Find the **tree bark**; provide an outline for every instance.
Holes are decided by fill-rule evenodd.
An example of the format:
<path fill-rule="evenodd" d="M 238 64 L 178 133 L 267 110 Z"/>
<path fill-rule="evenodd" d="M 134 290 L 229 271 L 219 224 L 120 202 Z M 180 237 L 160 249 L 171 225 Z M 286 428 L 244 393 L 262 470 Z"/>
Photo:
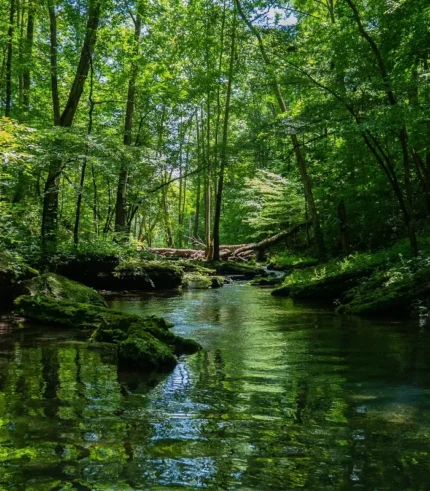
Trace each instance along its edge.
<path fill-rule="evenodd" d="M 322 260 L 326 257 L 327 252 L 318 214 L 315 203 L 311 181 L 308 174 L 306 162 L 296 134 L 292 133 L 290 136 L 296 158 L 297 164 L 303 184 L 305 196 L 307 201 L 314 230 L 315 240 L 317 247 L 319 259 Z M 282 94 L 281 89 L 267 53 L 260 33 L 248 19 L 241 5 L 240 0 L 235 0 L 239 14 L 245 23 L 257 39 L 261 54 L 269 74 L 271 80 L 271 84 L 280 109 L 282 113 L 286 113 L 288 109 Z"/>
<path fill-rule="evenodd" d="M 101 0 L 91 0 L 89 6 L 88 18 L 85 37 L 81 52 L 77 69 L 65 108 L 58 121 L 58 125 L 64 127 L 71 127 L 83 90 L 90 67 L 91 60 L 96 41 L 101 9 Z M 54 158 L 51 162 L 44 190 L 44 198 L 42 218 L 42 228 L 41 235 L 43 251 L 56 250 L 58 223 L 58 206 L 59 190 L 60 184 L 59 180 L 62 170 L 62 161 Z M 51 62 L 53 50 L 51 45 Z M 54 104 L 54 120 L 56 118 Z M 54 8 L 50 4 L 50 11 Z M 51 42 L 52 40 L 52 30 L 51 32 Z M 56 40 L 56 34 L 53 39 Z"/>
<path fill-rule="evenodd" d="M 10 117 L 12 101 L 12 66 L 13 44 L 14 27 L 15 7 L 15 0 L 11 0 L 10 6 L 9 17 L 9 24 L 7 36 L 7 44 L 6 67 L 6 89 L 5 94 L 6 98 L 5 103 L 5 116 Z"/>
<path fill-rule="evenodd" d="M 128 175 L 127 165 L 123 165 L 120 170 L 117 191 L 115 213 L 115 231 L 125 233 L 128 231 L 126 204 L 126 194 Z M 128 89 L 124 127 L 124 145 L 131 146 L 132 142 L 132 135 L 133 117 L 135 105 L 136 83 L 138 68 L 136 60 L 133 60 L 129 82 Z M 133 16 L 134 28 L 134 47 L 133 54 L 136 58 L 140 51 L 140 44 L 142 20 L 141 3 L 139 3 L 135 19 Z"/>
<path fill-rule="evenodd" d="M 223 129 L 221 155 L 217 189 L 215 207 L 213 238 L 213 260 L 218 261 L 220 260 L 220 226 L 222 199 L 223 191 L 225 170 L 228 159 L 227 151 L 228 137 L 228 129 L 230 110 L 231 93 L 234 73 L 234 69 L 236 50 L 236 7 L 235 5 L 233 15 L 229 66 L 228 81 L 227 86 L 225 107 L 223 125 Z"/>
<path fill-rule="evenodd" d="M 405 197 L 404 197 L 406 212 L 405 220 L 408 232 L 412 255 L 418 256 L 418 245 L 416 237 L 414 213 L 413 208 L 412 192 L 410 172 L 410 161 L 408 147 L 408 136 L 405 124 L 401 121 L 398 137 L 401 148 L 403 160 Z M 392 89 L 391 82 L 380 51 L 376 43 L 370 34 L 366 30 L 363 25 L 358 9 L 352 0 L 346 0 L 352 12 L 360 34 L 367 42 L 375 58 L 381 78 L 382 78 L 387 98 L 389 104 L 393 106 L 397 104 L 397 100 Z"/>
<path fill-rule="evenodd" d="M 348 225 L 345 205 L 343 200 L 339 203 L 338 210 L 338 216 L 340 236 L 342 249 L 342 253 L 345 257 L 349 255 L 350 248 L 349 241 Z"/>
<path fill-rule="evenodd" d="M 32 0 L 29 0 L 28 7 L 27 28 L 26 32 L 25 53 L 26 58 L 25 67 L 23 75 L 23 105 L 26 110 L 29 110 L 30 102 L 31 69 L 32 57 L 34 34 L 34 9 L 33 5 Z"/>

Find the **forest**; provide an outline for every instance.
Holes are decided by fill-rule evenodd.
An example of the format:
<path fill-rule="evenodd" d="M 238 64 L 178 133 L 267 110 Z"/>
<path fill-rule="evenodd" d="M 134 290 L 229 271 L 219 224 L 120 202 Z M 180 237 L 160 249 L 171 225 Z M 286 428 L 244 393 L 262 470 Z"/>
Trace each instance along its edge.
<path fill-rule="evenodd" d="M 0 407 L 4 393 L 2 354 L 14 350 L 12 370 L 20 370 L 18 345 L 11 342 L 22 328 L 22 348 L 36 324 L 56 333 L 49 343 L 38 331 L 36 345 L 43 355 L 28 355 L 27 369 L 40 360 L 45 398 L 67 406 L 53 387 L 69 383 L 60 366 L 70 367 L 72 357 L 85 359 L 82 370 L 94 365 L 91 350 L 113 345 L 116 358 L 109 371 L 174 372 L 185 366 L 194 374 L 212 373 L 215 385 L 229 391 L 216 377 L 230 369 L 218 356 L 229 358 L 228 349 L 214 335 L 193 330 L 194 322 L 217 329 L 244 326 L 233 304 L 241 301 L 260 306 L 274 322 L 260 323 L 257 310 L 250 308 L 250 322 L 272 334 L 282 312 L 291 312 L 294 319 L 313 315 L 325 327 L 322 314 L 310 304 L 321 301 L 332 319 L 329 349 L 338 357 L 344 356 L 331 345 L 345 319 L 367 331 L 374 321 L 375 332 L 369 335 L 382 352 L 389 347 L 377 337 L 382 323 L 393 317 L 413 337 L 414 328 L 427 329 L 430 303 L 430 4 L 423 0 L 0 0 L 0 306 L 6 315 L 0 317 Z M 161 472 L 147 481 L 123 476 L 82 478 L 81 457 L 76 457 L 78 477 L 53 476 L 49 484 L 36 480 L 32 489 L 143 489 L 164 484 Z M 214 484 L 221 489 L 259 489 L 271 471 L 263 471 L 200 470 L 193 485 Z M 357 465 L 332 477 L 332 488 L 298 465 L 296 478 L 272 483 L 275 489 L 335 489 L 352 489 Z M 425 489 L 421 475 L 410 469 L 412 460 L 426 462 L 415 454 L 399 466 L 405 471 L 390 488 L 390 478 L 367 472 L 366 490 L 373 482 L 385 489 Z M 309 382 L 297 375 L 295 422 L 302 424 L 315 409 L 329 419 L 328 408 L 306 406 L 308 397 L 320 397 L 302 388 Z M 0 484 L 11 490 L 30 477 L 12 472 L 0 475 Z M 9 468 L 26 455 L 18 438 L 12 459 L 0 452 L 0 461 Z M 334 422 L 341 424 L 339 400 L 330 391 Z M 130 462 L 137 458 L 128 435 L 123 442 Z M 384 407 L 373 421 L 378 428 L 382 412 L 390 434 L 389 409 Z M 237 480 L 242 487 L 233 487 L 233 476 L 243 471 L 249 480 Z M 394 332 L 388 331 L 391 349 L 400 349 Z M 237 348 L 246 361 L 246 333 Z M 192 299 L 202 303 L 203 314 L 186 303 Z M 106 368 L 103 354 L 97 358 L 97 374 Z M 167 490 L 179 485 L 170 470 Z M 62 352 L 61 342 L 82 343 Z M 189 314 L 189 325 L 180 315 L 183 307 Z M 171 305 L 163 295 L 184 295 L 173 299 Z M 76 401 L 90 398 L 87 393 L 78 393 Z M 128 483 L 111 488 L 115 478 Z M 371 366 L 376 354 L 365 352 Z M 404 342 L 414 351 L 415 338 Z M 390 371 L 403 373 L 399 366 L 390 365 Z M 304 349 L 312 350 L 311 334 Z M 156 384 L 152 377 L 146 390 Z"/>

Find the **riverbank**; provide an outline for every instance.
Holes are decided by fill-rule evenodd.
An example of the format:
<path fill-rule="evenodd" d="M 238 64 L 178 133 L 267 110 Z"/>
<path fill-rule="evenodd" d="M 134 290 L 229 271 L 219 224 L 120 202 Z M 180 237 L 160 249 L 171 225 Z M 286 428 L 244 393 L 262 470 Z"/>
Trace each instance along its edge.
<path fill-rule="evenodd" d="M 288 272 L 282 284 L 273 290 L 272 295 L 304 300 L 324 300 L 331 303 L 338 313 L 360 315 L 393 313 L 426 316 L 430 303 L 430 249 L 428 241 L 421 239 L 421 256 L 411 257 L 407 243 L 402 241 L 387 249 L 372 253 L 359 253 L 340 259 L 335 259 L 325 263 Z"/>

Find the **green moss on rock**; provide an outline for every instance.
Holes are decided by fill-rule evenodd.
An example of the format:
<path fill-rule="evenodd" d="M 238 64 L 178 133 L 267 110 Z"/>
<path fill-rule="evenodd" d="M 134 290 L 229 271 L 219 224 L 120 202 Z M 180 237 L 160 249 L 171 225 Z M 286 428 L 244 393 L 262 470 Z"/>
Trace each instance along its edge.
<path fill-rule="evenodd" d="M 417 302 L 424 302 L 428 304 L 430 296 L 430 258 L 419 258 L 406 261 L 402 261 L 389 267 L 375 271 L 370 278 L 364 280 L 358 285 L 346 293 L 343 298 L 343 304 L 336 309 L 339 313 L 356 315 L 410 312 L 412 305 Z"/>
<path fill-rule="evenodd" d="M 21 288 L 21 294 L 36 297 L 40 296 L 53 298 L 57 300 L 67 300 L 80 303 L 84 303 L 103 306 L 106 306 L 104 299 L 98 292 L 91 288 L 79 283 L 59 275 L 51 273 L 46 273 L 24 282 Z"/>
<path fill-rule="evenodd" d="M 163 319 L 154 316 L 142 317 L 132 315 L 95 305 L 56 300 L 52 298 L 43 297 L 22 296 L 15 300 L 15 306 L 21 315 L 40 322 L 90 330 L 94 341 L 112 343 L 118 346 L 118 354 L 119 360 L 124 367 L 129 363 L 134 367 L 171 369 L 175 355 L 190 354 L 200 350 L 200 345 L 194 341 L 177 336 L 167 329 L 172 326 Z M 137 353 L 141 347 L 141 354 Z"/>
<path fill-rule="evenodd" d="M 255 286 L 274 286 L 278 285 L 282 283 L 284 278 L 283 276 L 275 276 L 271 275 L 271 276 L 264 277 L 258 276 L 252 280 L 249 284 Z"/>
<path fill-rule="evenodd" d="M 162 367 L 166 369 L 172 369 L 176 364 L 176 358 L 169 347 L 155 338 L 148 336 L 128 336 L 125 340 L 120 342 L 118 346 L 118 353 L 120 364 L 133 368 L 143 368 Z"/>

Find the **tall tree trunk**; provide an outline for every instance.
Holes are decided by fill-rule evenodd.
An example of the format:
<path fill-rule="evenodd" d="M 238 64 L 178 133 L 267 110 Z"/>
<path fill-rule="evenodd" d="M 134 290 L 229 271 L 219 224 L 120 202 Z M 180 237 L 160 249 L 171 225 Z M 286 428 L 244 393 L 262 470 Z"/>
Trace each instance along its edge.
<path fill-rule="evenodd" d="M 128 176 L 128 171 L 126 165 L 123 165 L 120 170 L 117 191 L 115 214 L 115 231 L 124 233 L 128 231 L 126 204 L 126 192 Z M 133 59 L 128 87 L 125 121 L 124 126 L 124 145 L 131 146 L 132 142 L 132 135 L 133 117 L 135 105 L 136 82 L 138 70 L 137 62 Z M 140 51 L 140 42 L 142 22 L 142 13 L 141 9 L 142 3 L 139 3 L 137 10 L 136 15 L 133 19 L 135 29 L 134 32 L 134 56 L 137 57 Z"/>
<path fill-rule="evenodd" d="M 410 170 L 410 161 L 408 147 L 408 136 L 405 124 L 403 121 L 399 123 L 398 137 L 400 144 L 403 158 L 404 178 L 405 200 L 406 213 L 405 220 L 410 241 L 411 251 L 414 256 L 418 255 L 418 245 L 416 237 L 411 183 Z M 390 79 L 383 59 L 379 48 L 371 35 L 366 30 L 363 25 L 358 9 L 352 0 L 346 0 L 352 12 L 360 34 L 367 42 L 373 54 L 377 64 L 380 75 L 383 81 L 388 103 L 393 106 L 397 105 L 397 100 L 393 92 Z"/>
<path fill-rule="evenodd" d="M 58 86 L 58 76 L 57 53 L 57 49 L 58 45 L 57 40 L 57 24 L 54 6 L 52 0 L 48 0 L 48 8 L 50 24 L 50 57 L 51 87 L 52 103 L 53 111 L 54 125 L 60 125 L 60 108 Z"/>
<path fill-rule="evenodd" d="M 12 100 L 12 64 L 13 46 L 14 24 L 15 10 L 16 6 L 15 4 L 15 0 L 11 0 L 10 6 L 9 17 L 9 24 L 7 36 L 7 44 L 6 67 L 6 86 L 5 115 L 6 117 L 10 117 Z"/>
<path fill-rule="evenodd" d="M 77 204 L 76 205 L 75 222 L 73 235 L 75 248 L 77 248 L 79 244 L 79 228 L 81 212 L 82 200 L 82 196 L 84 187 L 86 170 L 88 157 L 89 147 L 89 142 L 86 147 L 86 152 L 82 166 L 80 180 L 78 190 Z M 93 99 L 94 77 L 94 73 L 93 66 L 91 61 L 90 85 L 89 102 L 90 105 L 89 110 L 88 122 L 87 135 L 89 139 L 92 131 L 93 121 L 93 113 L 95 104 Z M 97 218 L 97 211 L 95 207 L 94 212 L 96 220 Z"/>
<path fill-rule="evenodd" d="M 234 73 L 234 69 L 236 50 L 236 8 L 235 6 L 233 14 L 231 41 L 228 80 L 224 115 L 222 140 L 221 155 L 217 190 L 216 197 L 214 221 L 213 242 L 213 260 L 218 261 L 220 260 L 220 226 L 222 199 L 223 192 L 225 168 L 228 160 L 227 150 L 228 136 L 228 127 L 230 111 L 230 107 L 231 93 Z"/>
<path fill-rule="evenodd" d="M 34 34 L 34 7 L 32 1 L 33 0 L 29 0 L 28 5 L 27 29 L 26 32 L 25 53 L 26 61 L 23 76 L 23 105 L 25 110 L 29 111 L 30 101 L 31 70 L 32 57 Z"/>
<path fill-rule="evenodd" d="M 348 225 L 345 205 L 343 200 L 339 203 L 338 210 L 338 216 L 340 236 L 342 249 L 342 253 L 344 256 L 348 256 L 350 248 L 349 242 Z"/>
<path fill-rule="evenodd" d="M 199 228 L 200 211 L 201 191 L 201 176 L 200 171 L 197 176 L 197 186 L 196 199 L 195 212 L 193 232 L 193 238 L 198 240 Z M 199 120 L 198 115 L 196 119 L 197 145 L 197 168 L 199 168 L 202 161 L 201 156 L 201 144 Z"/>
<path fill-rule="evenodd" d="M 58 125 L 64 127 L 69 127 L 72 125 L 83 90 L 88 73 L 96 41 L 101 9 L 101 0 L 90 0 L 86 32 L 75 77 L 71 88 L 65 108 L 58 121 Z M 58 214 L 59 178 L 62 171 L 63 163 L 58 158 L 51 161 L 44 191 L 44 198 L 42 218 L 42 229 L 41 234 L 43 251 L 56 250 L 58 224 Z M 54 120 L 55 118 L 55 106 L 54 108 Z M 51 46 L 51 57 L 53 51 Z"/>
<path fill-rule="evenodd" d="M 325 258 L 327 252 L 318 214 L 315 203 L 311 182 L 307 170 L 306 162 L 299 142 L 296 134 L 292 133 L 290 136 L 296 158 L 297 164 L 303 184 L 305 196 L 307 201 L 313 226 L 318 253 L 320 260 Z M 241 5 L 240 0 L 235 0 L 239 14 L 245 23 L 257 39 L 261 54 L 269 74 L 273 90 L 277 100 L 280 109 L 283 114 L 289 111 L 282 95 L 281 89 L 269 58 L 266 51 L 260 32 L 255 27 L 248 19 Z"/>

